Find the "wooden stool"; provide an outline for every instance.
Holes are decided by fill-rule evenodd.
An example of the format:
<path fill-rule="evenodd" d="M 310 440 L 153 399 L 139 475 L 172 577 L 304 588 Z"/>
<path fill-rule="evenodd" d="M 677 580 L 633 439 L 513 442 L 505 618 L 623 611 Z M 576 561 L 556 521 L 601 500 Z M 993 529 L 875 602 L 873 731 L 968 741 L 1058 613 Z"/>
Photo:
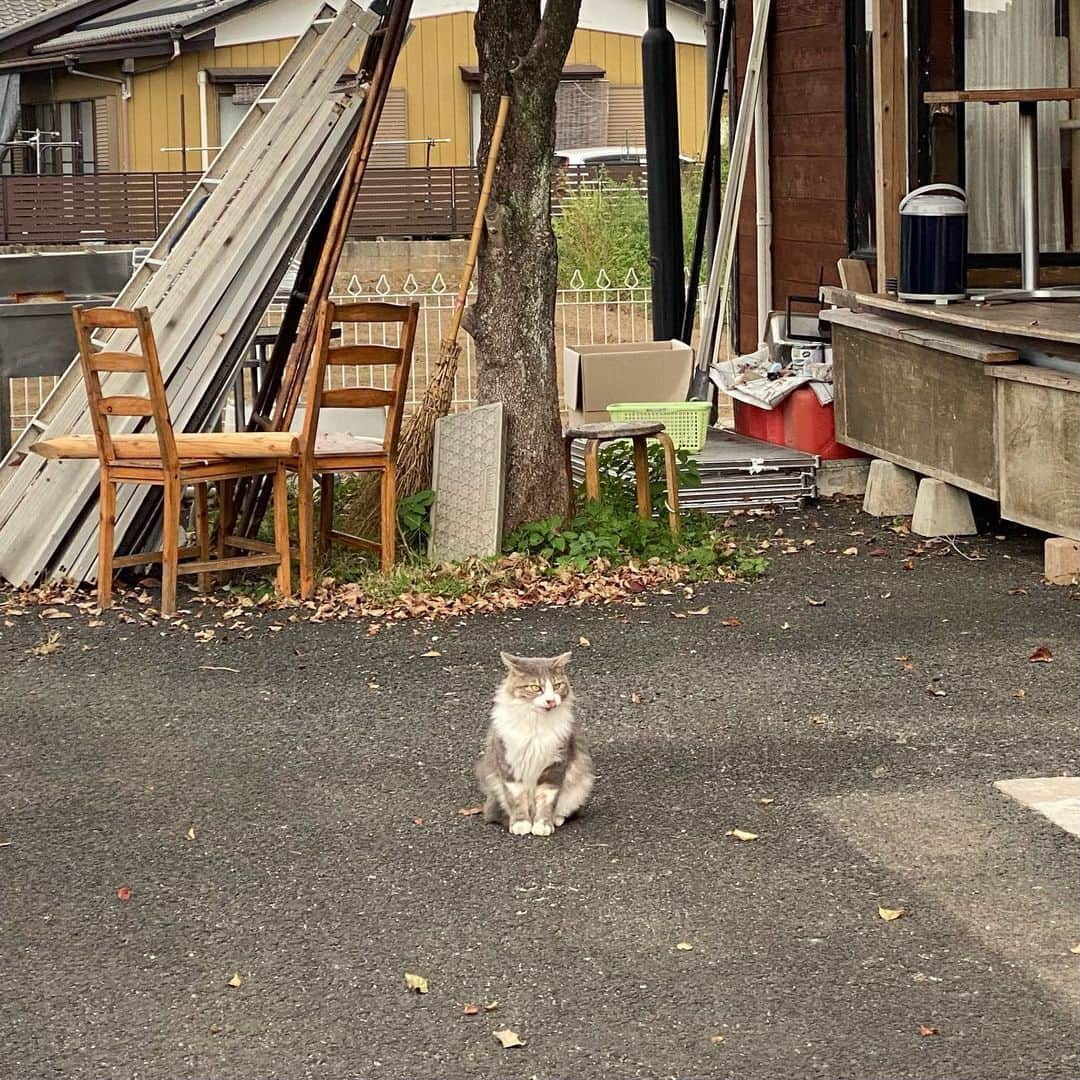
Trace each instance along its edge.
<path fill-rule="evenodd" d="M 585 454 L 585 485 L 588 500 L 600 500 L 600 490 L 598 456 L 600 443 L 629 438 L 633 441 L 638 514 L 644 519 L 650 519 L 652 510 L 648 469 L 647 440 L 652 437 L 659 441 L 664 451 L 669 525 L 672 536 L 678 536 L 680 532 L 678 478 L 674 444 L 661 422 L 638 421 L 634 422 L 603 422 L 582 424 L 570 427 L 564 432 L 565 466 L 569 495 L 570 512 L 574 513 L 575 489 L 572 471 L 571 447 L 575 439 L 587 439 Z"/>

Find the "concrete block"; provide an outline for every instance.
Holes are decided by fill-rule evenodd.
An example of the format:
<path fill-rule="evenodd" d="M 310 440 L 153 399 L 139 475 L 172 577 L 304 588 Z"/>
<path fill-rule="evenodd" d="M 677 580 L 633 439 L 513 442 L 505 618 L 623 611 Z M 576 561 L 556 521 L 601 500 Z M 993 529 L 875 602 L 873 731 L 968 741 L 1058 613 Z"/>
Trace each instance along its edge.
<path fill-rule="evenodd" d="M 1056 585 L 1074 585 L 1080 580 L 1080 542 L 1070 538 L 1054 537 L 1046 540 L 1044 546 L 1044 577 L 1048 583 Z"/>
<path fill-rule="evenodd" d="M 924 478 L 919 483 L 911 527 L 913 533 L 926 537 L 975 535 L 977 531 L 975 525 L 968 493 L 940 480 Z"/>
<path fill-rule="evenodd" d="M 888 461 L 876 459 L 870 462 L 863 504 L 863 511 L 877 517 L 909 516 L 914 512 L 919 478 L 914 472 Z"/>
<path fill-rule="evenodd" d="M 845 458 L 847 459 L 821 460 L 816 470 L 817 492 L 819 497 L 864 495 L 867 489 L 868 476 L 871 463 L 867 458 Z"/>

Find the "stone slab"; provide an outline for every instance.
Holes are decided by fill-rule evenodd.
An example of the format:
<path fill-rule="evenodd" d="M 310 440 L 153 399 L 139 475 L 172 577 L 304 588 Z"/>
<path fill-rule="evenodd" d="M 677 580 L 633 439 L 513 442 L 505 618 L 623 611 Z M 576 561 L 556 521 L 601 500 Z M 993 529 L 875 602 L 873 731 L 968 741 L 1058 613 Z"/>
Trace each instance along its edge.
<path fill-rule="evenodd" d="M 821 460 L 817 468 L 817 482 L 818 496 L 822 498 L 834 496 L 862 496 L 866 491 L 871 460 L 864 458 L 845 458 L 847 459 Z"/>
<path fill-rule="evenodd" d="M 506 430 L 504 406 L 498 403 L 441 418 L 436 422 L 433 458 L 433 486 L 435 498 L 432 508 L 429 557 L 437 561 L 457 561 L 473 556 L 485 557 L 498 554 L 501 548 L 505 470 Z"/>
<path fill-rule="evenodd" d="M 1063 829 L 1073 835 L 1080 837 L 1080 777 L 1063 776 L 1044 778 L 1025 778 L 998 781 L 993 784 L 996 788 L 1025 806 L 1038 812 Z"/>

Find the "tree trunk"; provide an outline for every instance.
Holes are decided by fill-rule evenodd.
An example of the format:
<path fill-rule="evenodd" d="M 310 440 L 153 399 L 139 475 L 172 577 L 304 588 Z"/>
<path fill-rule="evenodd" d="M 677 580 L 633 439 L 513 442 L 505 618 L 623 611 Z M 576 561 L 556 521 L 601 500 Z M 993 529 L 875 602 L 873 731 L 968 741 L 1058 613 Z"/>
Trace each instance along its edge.
<path fill-rule="evenodd" d="M 478 297 L 467 326 L 477 345 L 479 403 L 503 402 L 508 416 L 508 439 L 505 529 L 567 510 L 554 347 L 554 312 L 557 277 L 557 249 L 550 216 L 551 166 L 554 148 L 555 94 L 576 25 L 581 0 L 548 0 L 542 18 L 539 0 L 479 0 L 475 29 L 481 84 L 481 122 L 480 165 L 485 161 L 501 93 L 510 92 L 511 105 L 486 216 L 486 236 L 480 247 Z"/>

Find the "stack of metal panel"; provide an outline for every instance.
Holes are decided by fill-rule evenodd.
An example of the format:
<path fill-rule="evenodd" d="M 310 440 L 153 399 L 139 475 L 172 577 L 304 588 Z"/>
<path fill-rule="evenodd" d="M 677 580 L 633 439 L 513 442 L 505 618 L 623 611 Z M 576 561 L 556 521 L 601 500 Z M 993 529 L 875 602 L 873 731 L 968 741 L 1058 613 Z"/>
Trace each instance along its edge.
<path fill-rule="evenodd" d="M 705 445 L 696 457 L 701 478 L 701 487 L 680 488 L 681 508 L 720 513 L 739 508 L 759 508 L 774 507 L 795 509 L 816 495 L 816 470 L 820 460 L 816 456 L 753 439 L 728 430 L 711 428 Z M 572 461 L 575 478 L 580 482 L 584 473 L 584 441 L 576 440 L 572 450 Z"/>
<path fill-rule="evenodd" d="M 150 309 L 174 425 L 177 431 L 202 431 L 219 411 L 245 349 L 292 254 L 326 200 L 346 158 L 364 107 L 365 88 L 337 86 L 380 19 L 355 0 L 327 0 L 257 99 L 233 135 L 115 301 L 117 307 Z M 92 431 L 80 369 L 73 363 L 0 467 L 0 575 L 15 585 L 31 584 L 45 576 L 92 581 L 96 573 L 97 462 L 43 459 L 27 451 L 38 439 Z M 121 487 L 117 507 L 117 536 L 121 545 L 152 491 Z M 139 376 L 115 372 L 106 377 L 110 394 L 146 392 Z M 131 331 L 100 331 L 97 344 L 122 351 L 135 343 Z M 134 431 L 143 421 L 137 418 L 116 424 L 116 431 Z"/>

